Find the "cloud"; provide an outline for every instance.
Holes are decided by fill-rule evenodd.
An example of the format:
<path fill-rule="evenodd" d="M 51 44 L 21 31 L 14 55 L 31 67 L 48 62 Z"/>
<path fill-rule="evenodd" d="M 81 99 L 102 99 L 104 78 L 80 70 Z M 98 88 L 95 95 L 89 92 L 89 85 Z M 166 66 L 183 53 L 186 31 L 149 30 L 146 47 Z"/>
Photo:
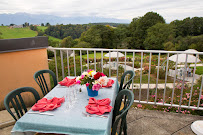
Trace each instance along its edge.
<path fill-rule="evenodd" d="M 52 1 L 48 0 L 18 0 L 19 1 L 13 0 L 8 0 L 0 3 L 0 13 L 10 13 L 23 12 L 35 14 L 50 14 L 60 16 L 92 16 L 113 18 L 122 19 L 126 19 L 131 20 L 136 17 L 142 16 L 148 12 L 153 11 L 158 13 L 165 18 L 167 23 L 176 19 L 183 19 L 186 17 L 202 16 L 203 10 L 203 1 L 201 0 L 157 0 L 109 0 L 100 1 L 96 0 L 56 0 Z"/>

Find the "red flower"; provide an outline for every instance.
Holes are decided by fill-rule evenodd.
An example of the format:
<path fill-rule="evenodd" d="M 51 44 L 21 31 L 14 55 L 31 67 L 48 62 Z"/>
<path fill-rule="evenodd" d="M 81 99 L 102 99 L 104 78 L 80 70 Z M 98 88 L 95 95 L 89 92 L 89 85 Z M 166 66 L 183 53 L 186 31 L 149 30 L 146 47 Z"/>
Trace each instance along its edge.
<path fill-rule="evenodd" d="M 103 73 L 99 72 L 97 72 L 94 76 L 95 81 L 96 80 L 100 78 L 101 76 L 105 76 Z"/>

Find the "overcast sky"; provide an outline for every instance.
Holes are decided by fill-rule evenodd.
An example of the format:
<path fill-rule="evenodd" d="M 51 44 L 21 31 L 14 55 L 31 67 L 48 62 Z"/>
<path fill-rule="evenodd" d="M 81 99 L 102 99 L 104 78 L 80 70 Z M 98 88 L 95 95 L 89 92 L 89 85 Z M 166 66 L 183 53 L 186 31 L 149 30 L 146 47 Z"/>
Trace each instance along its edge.
<path fill-rule="evenodd" d="M 203 17 L 203 0 L 0 0 L 0 13 L 11 13 L 24 12 L 34 14 L 48 14 L 67 17 L 70 16 L 93 16 L 111 18 L 124 19 L 131 20 L 136 17 L 142 16 L 148 12 L 151 11 L 157 12 L 159 14 L 164 17 L 164 18 L 168 23 L 176 19 L 180 20 L 189 17 L 193 17 L 197 16 L 199 17 Z"/>

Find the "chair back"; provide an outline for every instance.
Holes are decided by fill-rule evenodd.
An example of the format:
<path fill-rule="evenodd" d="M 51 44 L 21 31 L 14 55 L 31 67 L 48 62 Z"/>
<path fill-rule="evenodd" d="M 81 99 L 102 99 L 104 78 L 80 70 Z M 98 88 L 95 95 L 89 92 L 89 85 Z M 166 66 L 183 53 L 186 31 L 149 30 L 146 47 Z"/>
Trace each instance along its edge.
<path fill-rule="evenodd" d="M 127 71 L 122 75 L 120 84 L 119 91 L 121 91 L 123 89 L 129 89 L 133 79 L 135 75 L 135 72 L 133 70 L 129 70 Z M 126 76 L 126 75 L 130 74 L 130 78 L 127 83 L 123 84 Z"/>
<path fill-rule="evenodd" d="M 120 91 L 117 96 L 116 99 L 113 112 L 112 128 L 112 132 L 111 135 L 116 135 L 118 128 L 119 130 L 119 131 L 118 135 L 121 135 L 123 131 L 124 133 L 124 135 L 127 135 L 127 127 L 126 118 L 128 111 L 132 105 L 134 101 L 134 96 L 133 92 L 127 89 L 123 89 L 125 90 Z M 123 102 L 124 106 L 122 110 L 120 110 L 121 105 Z"/>
<path fill-rule="evenodd" d="M 44 76 L 45 73 L 49 73 L 52 77 L 54 82 L 54 88 L 57 84 L 57 82 L 55 73 L 53 71 L 46 69 L 48 70 L 41 70 L 37 71 L 34 75 L 34 78 L 37 83 L 41 89 L 44 96 L 49 92 L 48 86 Z"/>
<path fill-rule="evenodd" d="M 40 97 L 38 93 L 34 88 L 30 87 L 22 87 L 17 89 L 16 89 L 7 94 L 7 95 L 4 99 L 4 105 L 6 109 L 16 121 L 21 117 L 27 112 L 27 108 L 26 107 L 23 99 L 21 95 L 21 93 L 25 92 L 29 92 L 33 94 L 35 98 L 36 102 L 40 99 Z M 11 104 L 14 109 L 16 113 L 17 117 L 14 114 L 11 110 L 9 104 L 11 103 Z"/>

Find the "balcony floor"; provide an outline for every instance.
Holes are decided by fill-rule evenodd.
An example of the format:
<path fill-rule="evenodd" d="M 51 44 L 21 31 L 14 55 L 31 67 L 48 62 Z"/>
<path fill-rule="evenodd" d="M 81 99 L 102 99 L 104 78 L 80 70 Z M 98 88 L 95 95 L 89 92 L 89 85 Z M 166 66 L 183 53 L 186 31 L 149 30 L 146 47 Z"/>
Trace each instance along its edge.
<path fill-rule="evenodd" d="M 173 113 L 165 112 L 150 110 L 146 110 L 131 108 L 129 112 L 128 113 L 127 119 L 128 127 L 128 135 L 194 135 L 190 127 L 192 123 L 193 122 L 197 120 L 203 120 L 203 116 L 190 115 L 186 114 Z M 10 126 L 5 128 L 1 129 L 0 134 L 3 135 L 9 135 L 11 130 L 13 126 Z"/>

